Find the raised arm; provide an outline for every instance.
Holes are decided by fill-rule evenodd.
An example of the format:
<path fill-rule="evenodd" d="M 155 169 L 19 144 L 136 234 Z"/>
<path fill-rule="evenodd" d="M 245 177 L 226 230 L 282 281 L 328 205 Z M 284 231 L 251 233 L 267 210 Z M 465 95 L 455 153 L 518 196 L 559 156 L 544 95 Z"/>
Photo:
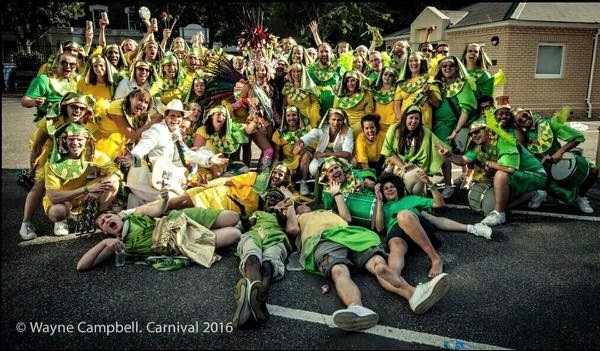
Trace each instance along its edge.
<path fill-rule="evenodd" d="M 318 22 L 316 21 L 311 21 L 309 25 L 309 27 L 310 29 L 317 47 L 320 45 L 321 45 L 322 41 L 319 35 L 318 30 Z"/>

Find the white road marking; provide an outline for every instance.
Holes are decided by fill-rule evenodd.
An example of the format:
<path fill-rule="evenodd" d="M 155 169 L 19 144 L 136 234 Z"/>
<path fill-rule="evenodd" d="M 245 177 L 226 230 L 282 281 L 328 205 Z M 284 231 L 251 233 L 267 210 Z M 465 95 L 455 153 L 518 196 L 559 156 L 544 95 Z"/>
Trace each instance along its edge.
<path fill-rule="evenodd" d="M 590 221 L 600 222 L 600 217 L 574 215 L 557 213 L 543 212 L 530 211 L 518 210 L 509 210 L 511 213 L 520 214 L 541 216 L 568 219 L 572 219 Z M 460 205 L 448 204 L 444 206 L 448 208 L 463 209 L 470 209 L 470 206 Z"/>
<path fill-rule="evenodd" d="M 373 327 L 359 332 L 375 335 L 397 340 L 402 342 L 415 343 L 441 348 L 461 350 L 509 350 L 509 349 L 493 345 L 479 343 L 450 338 L 433 334 L 418 332 L 381 325 L 377 325 Z M 313 312 L 289 308 L 281 306 L 268 304 L 268 309 L 271 315 L 292 319 L 327 325 L 328 327 L 335 328 L 333 321 L 331 316 Z"/>

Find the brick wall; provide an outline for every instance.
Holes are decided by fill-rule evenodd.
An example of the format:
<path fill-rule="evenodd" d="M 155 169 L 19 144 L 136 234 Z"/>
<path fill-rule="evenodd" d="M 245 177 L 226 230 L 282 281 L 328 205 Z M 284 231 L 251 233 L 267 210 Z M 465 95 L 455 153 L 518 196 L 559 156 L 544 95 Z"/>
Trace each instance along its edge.
<path fill-rule="evenodd" d="M 506 75 L 506 82 L 496 87 L 495 95 L 509 95 L 512 107 L 527 107 L 546 115 L 550 115 L 565 105 L 570 105 L 575 117 L 582 117 L 587 115 L 586 99 L 595 30 L 587 29 L 507 26 L 500 27 L 448 32 L 448 40 L 451 54 L 461 56 L 465 46 L 469 42 L 485 43 L 485 51 L 491 59 L 497 60 L 497 65 L 490 69 L 490 73 L 496 73 L 500 67 Z M 539 42 L 548 42 L 565 43 L 562 78 L 550 79 L 535 78 L 535 68 L 537 56 L 537 48 Z M 594 119 L 600 117 L 600 57 L 597 57 L 592 98 Z M 501 42 L 496 46 L 492 46 L 490 40 L 492 36 L 498 36 Z"/>

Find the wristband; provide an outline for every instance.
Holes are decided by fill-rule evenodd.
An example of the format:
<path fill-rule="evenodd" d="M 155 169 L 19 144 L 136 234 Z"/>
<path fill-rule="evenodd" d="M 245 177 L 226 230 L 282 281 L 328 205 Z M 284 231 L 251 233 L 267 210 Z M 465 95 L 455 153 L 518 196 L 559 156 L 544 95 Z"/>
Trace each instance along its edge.
<path fill-rule="evenodd" d="M 89 190 L 86 184 L 83 188 L 83 190 L 84 194 L 88 194 L 89 192 Z"/>
<path fill-rule="evenodd" d="M 332 194 L 332 197 L 334 197 L 338 195 L 342 195 L 340 194 L 342 193 L 338 192 L 334 194 Z"/>

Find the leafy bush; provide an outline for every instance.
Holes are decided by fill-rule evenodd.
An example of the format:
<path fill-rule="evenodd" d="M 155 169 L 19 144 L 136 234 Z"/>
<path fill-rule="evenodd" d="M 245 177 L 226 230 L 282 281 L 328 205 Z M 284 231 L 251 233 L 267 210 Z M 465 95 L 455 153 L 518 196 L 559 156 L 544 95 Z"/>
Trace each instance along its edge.
<path fill-rule="evenodd" d="M 41 52 L 37 51 L 33 51 L 30 53 L 23 51 L 18 52 L 14 53 L 14 61 L 19 67 L 28 68 L 32 68 L 36 69 L 44 63 L 46 62 L 46 58 Z"/>

